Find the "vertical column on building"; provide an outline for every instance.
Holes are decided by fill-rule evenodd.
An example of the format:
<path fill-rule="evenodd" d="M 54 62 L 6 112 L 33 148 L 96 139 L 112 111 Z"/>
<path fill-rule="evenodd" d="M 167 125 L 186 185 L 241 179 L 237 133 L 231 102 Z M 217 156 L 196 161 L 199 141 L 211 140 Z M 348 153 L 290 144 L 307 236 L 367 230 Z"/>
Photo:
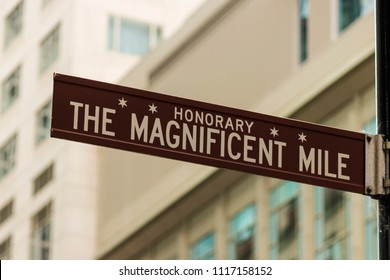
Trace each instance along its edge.
<path fill-rule="evenodd" d="M 217 199 L 215 209 L 214 215 L 215 223 L 215 238 L 216 236 L 215 243 L 215 259 L 227 259 L 227 224 L 226 201 L 226 196 L 224 192 L 222 192 Z"/>

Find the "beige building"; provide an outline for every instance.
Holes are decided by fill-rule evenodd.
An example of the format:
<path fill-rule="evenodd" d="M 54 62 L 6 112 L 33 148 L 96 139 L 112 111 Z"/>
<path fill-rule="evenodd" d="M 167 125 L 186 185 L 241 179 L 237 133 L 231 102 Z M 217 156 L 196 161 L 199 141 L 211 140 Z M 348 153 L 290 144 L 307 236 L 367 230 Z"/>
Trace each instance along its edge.
<path fill-rule="evenodd" d="M 0 6 L 0 259 L 92 259 L 96 257 L 97 219 L 97 192 L 100 173 L 99 154 L 96 147 L 49 138 L 50 127 L 53 72 L 75 75 L 111 82 L 117 81 L 157 44 L 169 38 L 186 19 L 204 0 L 99 0 L 2 0 Z"/>
<path fill-rule="evenodd" d="M 376 203 L 370 197 L 221 169 L 103 148 L 99 148 L 98 161 L 98 213 L 96 241 L 97 251 L 96 258 L 105 259 L 350 259 L 377 259 Z M 355 131 L 375 133 L 374 66 L 374 26 L 373 1 L 321 0 L 213 0 L 206 3 L 173 37 L 162 44 L 121 80 L 121 84 L 192 99 L 284 117 L 289 117 Z"/>

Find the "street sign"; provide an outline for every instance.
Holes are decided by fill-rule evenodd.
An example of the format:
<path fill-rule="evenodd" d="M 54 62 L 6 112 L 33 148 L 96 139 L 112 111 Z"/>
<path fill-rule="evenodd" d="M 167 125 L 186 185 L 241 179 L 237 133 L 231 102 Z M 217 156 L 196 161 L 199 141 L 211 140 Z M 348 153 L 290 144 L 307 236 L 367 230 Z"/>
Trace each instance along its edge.
<path fill-rule="evenodd" d="M 358 133 L 282 118 L 175 97 L 138 89 L 115 85 L 58 74 L 54 74 L 54 82 L 52 124 L 51 135 L 53 137 L 185 161 L 246 172 L 363 194 L 365 190 L 365 134 Z"/>

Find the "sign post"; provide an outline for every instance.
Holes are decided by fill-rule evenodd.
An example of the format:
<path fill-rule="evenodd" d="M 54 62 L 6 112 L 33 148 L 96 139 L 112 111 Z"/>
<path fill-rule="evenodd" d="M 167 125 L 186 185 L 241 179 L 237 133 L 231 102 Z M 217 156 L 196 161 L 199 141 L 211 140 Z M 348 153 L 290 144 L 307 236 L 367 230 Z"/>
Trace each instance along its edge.
<path fill-rule="evenodd" d="M 376 0 L 376 6 L 375 10 L 376 20 L 376 88 L 377 110 L 377 133 L 384 135 L 384 139 L 385 143 L 384 148 L 387 150 L 386 155 L 386 176 L 382 182 L 385 186 L 386 194 L 379 197 L 378 200 L 378 219 L 379 259 L 386 260 L 390 260 L 390 209 L 389 182 L 388 178 L 389 170 L 389 165 L 388 152 L 390 147 L 386 143 L 390 142 L 390 43 L 390 1 L 386 0 Z"/>

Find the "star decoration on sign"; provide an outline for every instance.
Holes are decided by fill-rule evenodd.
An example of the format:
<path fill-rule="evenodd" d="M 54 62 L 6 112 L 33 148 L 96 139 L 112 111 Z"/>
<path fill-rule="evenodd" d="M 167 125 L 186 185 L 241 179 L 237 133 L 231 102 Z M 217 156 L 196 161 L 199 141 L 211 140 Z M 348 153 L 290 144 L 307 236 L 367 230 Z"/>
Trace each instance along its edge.
<path fill-rule="evenodd" d="M 270 134 L 274 137 L 279 136 L 278 134 L 278 130 L 274 127 L 269 130 L 271 130 Z"/>
<path fill-rule="evenodd" d="M 126 101 L 123 97 L 120 99 L 118 99 L 119 103 L 118 106 L 121 106 L 122 108 L 127 107 L 127 99 Z"/>
<path fill-rule="evenodd" d="M 308 135 L 304 135 L 302 131 L 302 133 L 297 135 L 300 137 L 297 139 L 303 143 L 303 142 L 308 140 L 306 138 L 307 136 Z"/>
<path fill-rule="evenodd" d="M 155 104 L 153 102 L 152 105 L 149 105 L 149 111 L 153 114 L 159 112 L 157 110 L 157 106 L 153 105 Z"/>

